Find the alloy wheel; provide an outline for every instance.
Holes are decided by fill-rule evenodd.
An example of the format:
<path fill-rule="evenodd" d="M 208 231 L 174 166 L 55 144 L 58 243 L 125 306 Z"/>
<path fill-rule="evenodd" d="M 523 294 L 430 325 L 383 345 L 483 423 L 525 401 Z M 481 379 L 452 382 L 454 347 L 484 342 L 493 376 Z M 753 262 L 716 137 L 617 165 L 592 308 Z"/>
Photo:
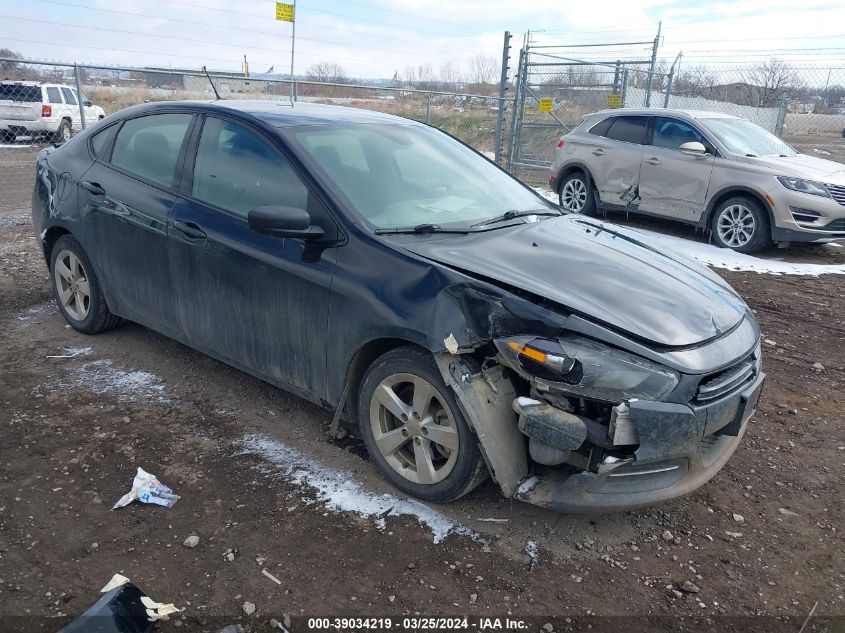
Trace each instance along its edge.
<path fill-rule="evenodd" d="M 735 204 L 726 207 L 721 211 L 717 223 L 717 229 L 718 235 L 722 242 L 731 248 L 739 248 L 749 243 L 753 236 L 756 228 L 756 222 L 752 211 L 746 206 L 739 204 Z"/>
<path fill-rule="evenodd" d="M 587 188 L 583 181 L 577 178 L 572 178 L 565 183 L 561 192 L 561 206 L 568 211 L 578 213 L 582 211 L 586 205 L 587 199 Z"/>
<path fill-rule="evenodd" d="M 90 308 L 90 283 L 86 272 L 78 256 L 69 250 L 62 250 L 56 258 L 54 274 L 58 297 L 61 304 L 68 315 L 76 321 L 84 321 L 88 315 Z"/>
<path fill-rule="evenodd" d="M 71 136 L 71 132 L 70 127 L 65 124 L 63 124 L 61 130 L 61 136 L 62 140 L 66 142 L 67 141 L 69 140 Z"/>
<path fill-rule="evenodd" d="M 434 386 L 419 376 L 404 373 L 388 376 L 375 388 L 370 407 L 370 422 L 374 440 L 378 451 L 390 467 L 407 480 L 419 484 L 435 484 L 446 478 L 453 470 L 458 459 L 459 440 L 458 429 L 451 411 Z"/>

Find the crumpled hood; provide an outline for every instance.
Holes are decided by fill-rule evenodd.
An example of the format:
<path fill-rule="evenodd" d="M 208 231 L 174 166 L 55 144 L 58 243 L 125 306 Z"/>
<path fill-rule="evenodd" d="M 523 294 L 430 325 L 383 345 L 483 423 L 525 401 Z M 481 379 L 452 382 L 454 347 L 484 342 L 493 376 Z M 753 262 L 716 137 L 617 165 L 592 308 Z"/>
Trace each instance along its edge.
<path fill-rule="evenodd" d="M 816 181 L 829 182 L 836 184 L 845 184 L 845 165 L 837 162 L 803 154 L 799 154 L 794 156 L 786 157 L 773 156 L 769 157 L 742 157 L 740 160 L 765 167 L 783 175 L 788 175 Z"/>
<path fill-rule="evenodd" d="M 716 337 L 732 328 L 743 319 L 748 309 L 740 297 L 714 273 L 695 263 L 664 253 L 645 243 L 637 232 L 573 215 L 499 229 L 442 239 L 437 236 L 404 243 L 403 247 L 422 257 L 539 295 L 566 307 L 570 310 L 639 338 L 664 346 L 688 346 Z"/>

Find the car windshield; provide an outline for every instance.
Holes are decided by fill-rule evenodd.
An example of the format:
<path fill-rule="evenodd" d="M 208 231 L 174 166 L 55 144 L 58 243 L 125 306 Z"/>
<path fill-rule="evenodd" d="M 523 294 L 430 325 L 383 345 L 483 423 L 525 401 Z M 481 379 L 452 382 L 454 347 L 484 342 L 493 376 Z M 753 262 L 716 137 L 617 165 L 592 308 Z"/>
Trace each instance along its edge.
<path fill-rule="evenodd" d="M 755 123 L 742 119 L 713 118 L 700 120 L 702 124 L 713 133 L 720 142 L 733 154 L 744 156 L 795 156 L 797 151 L 780 139 Z"/>
<path fill-rule="evenodd" d="M 508 216 L 521 212 L 557 213 L 553 205 L 509 176 L 467 147 L 438 131 L 427 127 L 397 124 L 339 124 L 294 128 L 292 134 L 295 140 L 315 161 L 366 221 L 375 229 L 390 229 L 429 225 L 446 228 L 466 227 L 513 212 Z"/>

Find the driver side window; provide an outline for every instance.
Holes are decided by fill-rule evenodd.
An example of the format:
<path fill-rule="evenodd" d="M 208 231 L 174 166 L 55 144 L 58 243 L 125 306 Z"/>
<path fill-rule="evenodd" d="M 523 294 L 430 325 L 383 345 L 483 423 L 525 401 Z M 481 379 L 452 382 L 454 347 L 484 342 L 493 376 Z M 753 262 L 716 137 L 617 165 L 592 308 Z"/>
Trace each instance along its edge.
<path fill-rule="evenodd" d="M 263 205 L 279 205 L 306 209 L 308 198 L 308 189 L 281 155 L 256 134 L 240 125 L 208 116 L 204 123 L 197 151 L 192 188 L 192 194 L 194 198 L 246 218 L 250 210 Z"/>
<path fill-rule="evenodd" d="M 683 144 L 689 142 L 698 142 L 703 144 L 709 153 L 714 154 L 715 151 L 710 142 L 695 128 L 691 125 L 683 121 L 676 119 L 664 117 L 657 117 L 655 122 L 652 146 L 677 150 Z"/>

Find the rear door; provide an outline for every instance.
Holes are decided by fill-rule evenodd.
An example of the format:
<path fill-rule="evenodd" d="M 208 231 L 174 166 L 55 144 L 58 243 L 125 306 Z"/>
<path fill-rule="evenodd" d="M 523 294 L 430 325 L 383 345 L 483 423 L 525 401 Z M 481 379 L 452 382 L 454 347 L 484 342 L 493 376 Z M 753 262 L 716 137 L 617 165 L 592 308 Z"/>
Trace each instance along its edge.
<path fill-rule="evenodd" d="M 17 82 L 1 82 L 0 87 L 0 119 L 25 122 L 37 120 L 41 117 L 42 99 L 42 89 L 40 85 L 28 85 Z"/>
<path fill-rule="evenodd" d="M 60 87 L 66 105 L 64 113 L 71 118 L 73 130 L 81 130 L 81 118 L 75 91 L 67 87 Z"/>
<path fill-rule="evenodd" d="M 640 177 L 640 210 L 686 221 L 698 221 L 704 210 L 715 159 L 716 150 L 712 144 L 692 123 L 672 117 L 654 117 L 653 136 L 650 145 L 645 148 Z M 708 150 L 707 155 L 694 155 L 680 151 L 680 146 L 688 142 L 701 142 Z"/>
<path fill-rule="evenodd" d="M 90 229 L 90 251 L 108 291 L 109 300 L 118 314 L 178 337 L 180 333 L 175 298 L 168 260 L 167 226 L 168 216 L 176 198 L 176 174 L 183 161 L 189 131 L 194 119 L 194 114 L 181 112 L 144 115 L 121 122 L 112 140 L 115 126 L 110 126 L 92 137 L 92 145 L 98 159 L 80 180 L 80 205 L 85 222 Z"/>
<path fill-rule="evenodd" d="M 170 259 L 179 305 L 179 320 L 190 344 L 252 372 L 287 385 L 307 395 L 324 397 L 329 294 L 336 261 L 337 226 L 293 162 L 264 133 L 236 120 L 206 116 L 198 140 L 191 144 L 197 147 L 193 169 L 188 162 L 180 196 L 170 217 Z M 258 234 L 248 226 L 248 211 L 267 204 L 304 208 L 327 234 L 320 243 Z"/>
<path fill-rule="evenodd" d="M 602 202 L 607 204 L 625 206 L 635 199 L 640 177 L 640 167 L 648 126 L 649 116 L 615 116 L 608 122 L 600 122 L 589 133 L 602 137 L 590 151 L 592 155 L 588 161 Z"/>

